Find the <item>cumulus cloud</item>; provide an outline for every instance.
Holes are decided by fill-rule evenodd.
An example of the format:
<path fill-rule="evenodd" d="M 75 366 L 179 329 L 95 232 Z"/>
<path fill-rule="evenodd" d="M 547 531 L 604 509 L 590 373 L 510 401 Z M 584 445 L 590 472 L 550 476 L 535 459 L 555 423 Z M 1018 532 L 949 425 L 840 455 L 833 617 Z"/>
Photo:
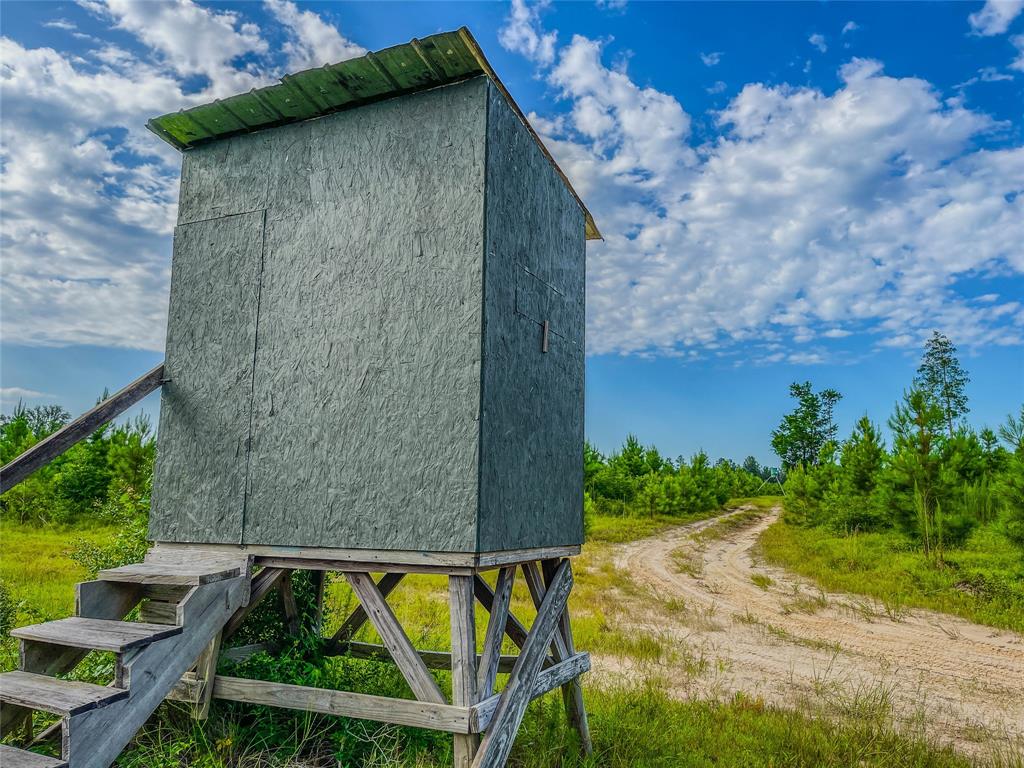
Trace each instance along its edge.
<path fill-rule="evenodd" d="M 992 36 L 1005 33 L 1014 19 L 1024 10 L 1024 0 L 987 0 L 982 8 L 968 16 L 968 21 L 974 33 L 983 36 Z"/>
<path fill-rule="evenodd" d="M 236 66 L 235 61 L 247 54 L 265 54 L 269 44 L 262 38 L 258 25 L 243 20 L 238 13 L 202 7 L 189 0 L 174 0 L 170 2 L 150 2 L 146 0 L 87 0 L 84 4 L 96 14 L 112 20 L 116 28 L 129 32 L 158 54 L 166 67 L 180 76 L 200 75 L 208 79 L 210 92 L 217 96 L 226 96 L 263 84 L 266 78 L 252 66 L 244 67 Z"/>
<path fill-rule="evenodd" d="M 825 36 L 819 33 L 813 33 L 808 39 L 809 43 L 823 53 L 827 51 L 828 48 Z"/>
<path fill-rule="evenodd" d="M 705 66 L 710 67 L 716 66 L 721 60 L 722 52 L 715 52 L 705 53 L 701 52 L 700 57 L 702 62 Z"/>
<path fill-rule="evenodd" d="M 286 28 L 289 38 L 283 49 L 287 57 L 287 68 L 292 71 L 307 69 L 364 55 L 367 50 L 344 37 L 335 26 L 327 23 L 316 13 L 306 10 L 300 11 L 295 4 L 289 0 L 266 0 L 265 5 L 270 12 Z"/>
<path fill-rule="evenodd" d="M 519 53 L 528 59 L 540 65 L 550 65 L 554 60 L 557 32 L 548 32 L 543 29 L 539 17 L 551 0 L 545 0 L 530 5 L 524 0 L 512 0 L 511 9 L 499 34 L 499 41 L 506 50 Z"/>
<path fill-rule="evenodd" d="M 4 340 L 31 345 L 85 344 L 158 350 L 163 348 L 170 260 L 170 235 L 174 224 L 180 155 L 144 129 L 147 118 L 276 80 L 282 63 L 256 26 L 235 13 L 198 6 L 187 0 L 169 3 L 84 0 L 82 6 L 113 27 L 135 36 L 143 47 L 131 50 L 100 42 L 74 56 L 46 47 L 31 47 L 0 37 L 0 86 L 5 114 L 0 124 L 0 183 L 4 199 L 0 235 L 4 251 L 0 287 Z M 295 51 L 337 51 L 336 40 L 298 12 L 286 30 Z"/>
<path fill-rule="evenodd" d="M 851 20 L 845 23 L 840 34 L 845 35 L 851 33 L 859 29 L 861 27 L 855 22 Z"/>
<path fill-rule="evenodd" d="M 56 396 L 47 393 L 21 387 L 0 387 L 0 406 L 7 410 L 20 403 L 27 401 L 46 399 L 52 399 Z"/>
<path fill-rule="evenodd" d="M 915 345 L 933 328 L 946 329 L 962 345 L 1024 343 L 1024 307 L 1015 299 L 975 303 L 957 293 L 957 281 L 1024 272 L 1024 148 L 977 150 L 975 140 L 998 127 L 988 116 L 947 100 L 924 79 L 889 77 L 879 61 L 856 58 L 842 67 L 836 91 L 751 82 L 717 116 L 718 138 L 694 146 L 690 116 L 672 95 L 634 83 L 625 70 L 604 65 L 602 43 L 577 35 L 559 53 L 545 77 L 569 106 L 569 112 L 537 123 L 547 143 L 593 212 L 607 240 L 588 249 L 588 345 L 591 353 L 741 355 L 746 359 L 778 358 L 809 364 L 823 360 L 826 350 L 790 353 L 784 347 L 816 338 L 838 340 L 856 331 L 889 346 Z"/>
<path fill-rule="evenodd" d="M 1017 55 L 1014 61 L 1009 66 L 1009 68 L 1018 71 L 1024 72 L 1024 34 L 1011 37 L 1011 42 L 1017 50 Z"/>

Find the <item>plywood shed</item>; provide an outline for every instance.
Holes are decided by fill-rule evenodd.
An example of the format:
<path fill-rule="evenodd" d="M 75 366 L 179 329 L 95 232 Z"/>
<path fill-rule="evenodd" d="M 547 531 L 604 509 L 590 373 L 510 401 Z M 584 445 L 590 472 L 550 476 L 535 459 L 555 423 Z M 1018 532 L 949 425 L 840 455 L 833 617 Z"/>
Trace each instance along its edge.
<path fill-rule="evenodd" d="M 59 714 L 63 759 L 41 763 L 34 754 L 3 746 L 3 764 L 107 768 L 164 698 L 190 702 L 201 720 L 214 698 L 436 729 L 453 733 L 456 768 L 501 768 L 530 701 L 559 687 L 583 752 L 591 748 L 580 678 L 590 667 L 589 654 L 575 649 L 567 604 L 582 533 L 585 240 L 600 236 L 590 215 L 468 33 L 463 28 L 288 77 L 278 85 L 157 118 L 148 127 L 184 154 L 178 220 L 174 240 L 166 362 L 2 468 L 4 491 L 157 387 L 163 391 L 150 532 L 154 545 L 142 563 L 111 569 L 77 587 L 75 617 L 14 630 L 21 644 L 20 670 L 0 675 L 0 734 L 22 727 L 33 709 Z M 222 642 L 236 661 L 274 645 L 234 646 L 232 638 L 258 603 L 276 591 L 293 634 L 301 612 L 291 582 L 295 571 L 312 573 L 320 617 L 326 572 L 342 573 L 359 605 L 321 644 L 327 653 L 395 663 L 408 684 L 410 700 L 216 675 Z M 451 643 L 448 650 L 416 649 L 386 600 L 410 572 L 447 577 Z M 115 676 L 109 687 L 63 680 L 92 648 L 115 653 Z M 517 573 L 521 573 L 536 613 L 529 627 L 509 607 Z M 359 642 L 355 633 L 372 624 L 380 644 Z M 485 633 L 476 637 L 476 604 L 488 613 Z M 443 691 L 432 669 L 450 670 L 451 692 Z M 519 653 L 502 654 L 505 638 Z"/>
<path fill-rule="evenodd" d="M 167 349 L 151 532 L 157 541 L 468 552 L 486 552 L 581 543 L 584 346 L 584 257 L 586 232 L 597 233 L 587 211 L 469 38 L 455 32 L 288 78 L 280 85 L 152 121 L 156 133 L 185 148 L 173 261 Z M 271 123 L 241 123 L 251 108 L 266 120 L 280 104 L 318 93 L 315 109 Z M 383 89 L 333 103 L 352 92 L 371 75 Z"/>

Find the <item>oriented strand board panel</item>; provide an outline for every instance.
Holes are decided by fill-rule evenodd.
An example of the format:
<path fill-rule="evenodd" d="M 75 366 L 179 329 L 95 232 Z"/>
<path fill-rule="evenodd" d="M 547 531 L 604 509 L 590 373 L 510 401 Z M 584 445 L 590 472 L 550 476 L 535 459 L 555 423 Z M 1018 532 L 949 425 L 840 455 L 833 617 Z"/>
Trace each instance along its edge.
<path fill-rule="evenodd" d="M 493 84 L 489 87 L 485 265 L 486 278 L 481 441 L 479 551 L 582 543 L 583 456 L 585 223 L 581 208 Z M 543 321 L 549 322 L 549 352 L 542 352 Z"/>
<path fill-rule="evenodd" d="M 261 211 L 179 225 L 175 231 L 165 367 L 168 382 L 162 387 L 159 438 L 150 521 L 150 537 L 156 540 L 212 543 L 239 542 L 241 534 L 245 482 L 264 219 Z"/>
<path fill-rule="evenodd" d="M 243 539 L 245 543 L 472 552 L 476 543 L 485 134 L 487 80 L 479 79 L 388 101 L 272 131 L 265 255 L 259 317 L 249 478 Z"/>
<path fill-rule="evenodd" d="M 584 212 L 547 157 L 490 79 L 480 77 L 317 118 L 206 144 L 186 152 L 174 251 L 166 365 L 171 380 L 163 392 L 151 536 L 160 541 L 464 553 L 578 544 L 582 538 Z M 549 327 L 548 352 L 541 351 L 544 323 Z"/>

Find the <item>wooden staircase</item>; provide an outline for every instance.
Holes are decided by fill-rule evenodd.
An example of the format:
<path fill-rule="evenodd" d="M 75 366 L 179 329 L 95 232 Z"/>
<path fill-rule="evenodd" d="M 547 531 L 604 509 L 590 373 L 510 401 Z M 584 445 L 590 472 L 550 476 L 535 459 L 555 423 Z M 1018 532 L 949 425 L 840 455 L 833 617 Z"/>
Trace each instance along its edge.
<path fill-rule="evenodd" d="M 11 634 L 20 640 L 20 670 L 0 674 L 0 729 L 6 735 L 35 710 L 51 713 L 61 717 L 62 759 L 56 759 L 0 744 L 0 767 L 11 768 L 108 768 L 156 708 L 209 646 L 216 643 L 225 624 L 249 599 L 251 561 L 249 557 L 193 550 L 168 553 L 154 550 L 141 563 L 100 572 L 97 580 L 76 585 L 76 616 L 14 630 Z M 61 679 L 93 649 L 116 654 L 114 679 L 109 687 Z M 139 603 L 142 621 L 121 620 Z"/>

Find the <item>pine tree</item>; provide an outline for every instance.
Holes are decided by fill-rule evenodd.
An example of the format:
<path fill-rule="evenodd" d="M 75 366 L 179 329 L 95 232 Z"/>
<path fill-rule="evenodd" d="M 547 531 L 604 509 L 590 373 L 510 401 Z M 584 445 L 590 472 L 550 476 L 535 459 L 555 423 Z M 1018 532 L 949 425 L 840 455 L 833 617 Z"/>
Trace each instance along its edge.
<path fill-rule="evenodd" d="M 945 423 L 951 439 L 954 434 L 956 421 L 969 411 L 965 388 L 970 378 L 957 359 L 955 346 L 949 338 L 937 331 L 933 331 L 931 338 L 927 341 L 924 354 L 915 379 L 915 387 L 925 391 L 932 396 L 942 409 Z"/>
<path fill-rule="evenodd" d="M 834 408 L 843 396 L 837 391 L 829 388 L 815 393 L 810 381 L 802 383 L 793 383 L 790 387 L 790 395 L 797 400 L 797 407 L 784 417 L 779 427 L 772 432 L 772 448 L 780 458 L 786 471 L 798 466 L 805 467 L 818 465 L 823 450 L 836 439 L 837 429 L 833 416 Z"/>

